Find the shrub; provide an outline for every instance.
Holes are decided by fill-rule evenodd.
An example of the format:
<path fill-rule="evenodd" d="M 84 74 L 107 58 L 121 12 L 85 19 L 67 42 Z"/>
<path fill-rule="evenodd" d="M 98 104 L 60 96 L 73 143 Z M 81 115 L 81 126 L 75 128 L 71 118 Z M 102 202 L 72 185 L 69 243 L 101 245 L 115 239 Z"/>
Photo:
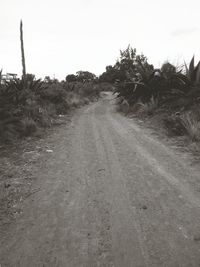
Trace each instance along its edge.
<path fill-rule="evenodd" d="M 69 82 L 73 82 L 77 81 L 77 76 L 73 74 L 70 74 L 66 76 L 66 81 Z"/>
<path fill-rule="evenodd" d="M 137 113 L 140 115 L 144 116 L 149 115 L 153 115 L 154 113 L 158 107 L 158 101 L 152 97 L 150 101 L 147 103 L 140 103 L 139 102 L 140 106 Z"/>
<path fill-rule="evenodd" d="M 164 124 L 170 135 L 174 135 L 179 136 L 184 135 L 188 135 L 192 141 L 200 141 L 200 117 L 198 117 L 195 115 L 197 114 L 192 111 L 187 111 L 182 114 L 178 113 L 177 113 L 169 115 L 164 119 L 163 118 Z"/>
<path fill-rule="evenodd" d="M 180 116 L 181 122 L 186 132 L 193 141 L 200 141 L 200 120 L 196 118 L 196 116 L 191 112 L 187 112 Z"/>
<path fill-rule="evenodd" d="M 182 123 L 179 115 L 173 114 L 169 115 L 167 115 L 164 119 L 163 117 L 163 121 L 166 131 L 167 129 L 167 133 L 171 136 L 181 136 L 185 134 L 185 128 Z"/>
<path fill-rule="evenodd" d="M 34 75 L 28 74 L 21 79 L 16 79 L 4 84 L 1 83 L 1 71 L 0 73 L 0 138 L 3 140 L 11 140 L 16 137 L 21 136 L 28 136 L 37 130 L 37 127 L 49 127 L 52 123 L 52 118 L 54 118 L 56 114 L 66 114 L 71 108 L 90 103 L 88 102 L 95 99 L 99 96 L 101 90 L 98 84 L 91 82 L 59 82 L 46 77 L 44 83 L 40 80 L 36 80 Z"/>
<path fill-rule="evenodd" d="M 33 134 L 35 131 L 36 133 L 37 127 L 37 125 L 35 121 L 31 118 L 26 117 L 21 120 L 22 128 L 20 130 L 22 136 L 29 136 Z"/>
<path fill-rule="evenodd" d="M 19 137 L 19 133 L 21 129 L 21 124 L 19 119 L 15 118 L 10 116 L 10 117 L 5 118 L 0 120 L 0 140 L 3 142 L 12 141 L 17 138 Z"/>

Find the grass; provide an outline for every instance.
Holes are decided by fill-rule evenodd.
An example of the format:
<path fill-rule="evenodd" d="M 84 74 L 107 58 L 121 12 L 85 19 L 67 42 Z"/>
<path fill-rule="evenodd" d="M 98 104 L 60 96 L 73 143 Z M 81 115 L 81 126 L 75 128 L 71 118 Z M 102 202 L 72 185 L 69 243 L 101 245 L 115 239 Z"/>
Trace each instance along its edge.
<path fill-rule="evenodd" d="M 195 158 L 199 160 L 200 150 L 200 109 L 199 104 L 191 106 L 187 109 L 171 108 L 166 108 L 166 106 L 158 105 L 157 101 L 153 99 L 148 103 L 143 103 L 139 101 L 133 105 L 128 107 L 128 115 L 134 115 L 135 118 L 142 119 L 147 126 L 154 129 L 155 132 L 163 137 L 166 136 L 171 139 L 180 143 L 180 146 L 187 148 L 194 156 Z M 123 103 L 117 103 L 117 107 L 118 111 L 122 112 L 127 115 L 127 111 L 122 109 Z"/>
<path fill-rule="evenodd" d="M 157 101 L 152 97 L 150 101 L 148 103 L 144 103 L 140 102 L 137 104 L 139 105 L 138 110 L 137 112 L 139 116 L 150 116 L 154 114 L 158 107 L 158 101 Z"/>
<path fill-rule="evenodd" d="M 150 101 L 147 103 L 143 103 L 140 101 L 139 101 L 133 105 L 130 105 L 127 100 L 126 100 L 123 98 L 117 98 L 116 105 L 117 103 L 117 110 L 127 115 L 128 114 L 135 114 L 140 117 L 144 117 L 149 116 L 154 114 L 158 107 L 158 101 L 157 101 L 152 97 Z"/>
<path fill-rule="evenodd" d="M 200 118 L 198 119 L 192 111 L 188 112 L 187 112 L 180 116 L 180 120 L 185 130 L 185 131 L 189 137 L 190 137 L 192 141 L 200 141 Z"/>
<path fill-rule="evenodd" d="M 165 115 L 161 112 L 160 111 L 160 115 L 158 111 L 159 116 L 162 120 L 169 136 L 184 136 L 184 135 L 189 138 L 192 142 L 199 142 L 200 140 L 200 122 L 199 107 L 195 106 L 197 107 L 193 107 L 193 109 L 185 111 L 179 112 L 174 112 L 170 114 L 168 114 L 165 110 Z"/>

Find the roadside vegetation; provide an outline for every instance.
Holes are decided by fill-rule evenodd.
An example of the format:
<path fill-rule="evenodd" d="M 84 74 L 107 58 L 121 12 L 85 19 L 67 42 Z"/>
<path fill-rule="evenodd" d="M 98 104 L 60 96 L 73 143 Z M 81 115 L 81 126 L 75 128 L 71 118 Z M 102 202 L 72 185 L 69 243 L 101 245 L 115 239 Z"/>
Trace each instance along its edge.
<path fill-rule="evenodd" d="M 26 76 L 19 79 L 14 79 L 8 82 L 0 82 L 0 140 L 4 142 L 6 141 L 10 141 L 17 137 L 28 136 L 31 134 L 37 133 L 37 130 L 46 127 L 50 127 L 53 123 L 56 116 L 66 114 L 72 109 L 83 105 L 95 100 L 99 97 L 100 89 L 94 80 L 86 81 L 75 81 L 71 82 L 65 81 L 60 82 L 56 80 L 52 80 L 48 77 L 44 80 L 37 80 L 34 75 L 26 74 Z"/>
<path fill-rule="evenodd" d="M 20 26 L 21 60 L 22 64 L 22 76 L 18 78 L 16 74 L 10 73 L 4 76 L 2 70 L 0 70 L 0 150 L 1 154 L 0 163 L 0 226 L 9 224 L 14 219 L 21 214 L 22 211 L 18 205 L 26 198 L 35 193 L 31 188 L 32 181 L 36 178 L 34 175 L 41 161 L 46 154 L 52 154 L 54 148 L 48 133 L 53 125 L 64 123 L 70 120 L 69 116 L 75 109 L 98 99 L 101 91 L 107 88 L 105 84 L 99 85 L 97 77 L 92 73 L 88 71 L 79 71 L 75 74 L 67 75 L 65 80 L 59 81 L 48 76 L 42 80 L 35 77 L 35 75 L 27 73 L 23 35 L 23 25 L 21 21 Z M 57 129 L 52 129 L 55 134 Z"/>
<path fill-rule="evenodd" d="M 95 75 L 87 71 L 79 71 L 75 74 L 67 75 L 66 80 L 60 82 L 56 79 L 52 79 L 47 76 L 44 80 L 36 79 L 35 75 L 26 73 L 25 56 L 23 34 L 23 25 L 21 20 L 20 25 L 21 60 L 22 62 L 22 77 L 20 78 L 15 77 L 11 79 L 6 79 L 2 73 L 2 69 L 0 72 L 0 142 L 4 143 L 13 141 L 18 138 L 35 134 L 38 134 L 42 128 L 50 127 L 55 121 L 57 115 L 67 114 L 71 109 L 76 108 L 95 100 L 99 97 L 100 90 L 102 90 L 97 83 L 97 79 Z"/>
<path fill-rule="evenodd" d="M 191 141 L 200 142 L 200 61 L 196 66 L 194 56 L 188 66 L 185 62 L 182 66 L 175 66 L 169 62 L 165 62 L 160 69 L 155 69 L 153 65 L 148 62 L 147 57 L 142 54 L 137 54 L 137 51 L 129 46 L 124 51 L 120 51 L 120 57 L 113 66 L 107 66 L 105 71 L 99 78 L 100 81 L 106 81 L 115 84 L 115 92 L 117 97 L 118 109 L 127 114 L 135 114 L 135 116 L 146 119 L 146 121 L 154 120 L 157 124 L 157 126 L 163 126 L 169 135 L 174 136 L 187 136 Z"/>
<path fill-rule="evenodd" d="M 185 62 L 182 66 L 175 66 L 169 62 L 165 62 L 161 68 L 157 69 L 147 61 L 147 57 L 142 54 L 138 54 L 136 50 L 129 46 L 124 51 L 120 51 L 120 56 L 114 65 L 110 65 L 106 67 L 106 71 L 99 77 L 88 71 L 79 71 L 75 74 L 71 74 L 67 75 L 65 81 L 60 81 L 46 77 L 44 80 L 36 79 L 33 74 L 27 74 L 26 70 L 25 57 L 23 34 L 23 25 L 21 20 L 20 25 L 21 59 L 22 63 L 22 77 L 6 80 L 2 75 L 2 70 L 0 73 L 0 142 L 5 142 L 13 140 L 16 138 L 36 134 L 40 129 L 51 126 L 54 122 L 57 115 L 62 115 L 67 113 L 72 109 L 88 103 L 99 97 L 100 91 L 105 90 L 114 90 L 118 99 L 118 107 L 126 114 L 131 113 L 144 118 L 148 118 L 157 116 L 158 121 L 166 128 L 169 134 L 180 136 L 187 135 L 191 140 L 196 141 L 200 140 L 200 62 L 195 65 L 194 56 L 188 66 Z"/>

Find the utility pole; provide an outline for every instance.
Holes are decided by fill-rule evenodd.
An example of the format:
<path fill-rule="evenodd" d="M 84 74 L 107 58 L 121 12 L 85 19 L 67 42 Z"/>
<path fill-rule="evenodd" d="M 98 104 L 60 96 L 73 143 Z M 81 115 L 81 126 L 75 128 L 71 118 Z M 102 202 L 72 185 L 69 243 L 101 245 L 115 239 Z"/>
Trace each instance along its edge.
<path fill-rule="evenodd" d="M 20 24 L 20 37 L 21 47 L 21 51 L 22 67 L 22 78 L 25 78 L 26 77 L 26 73 L 25 58 L 24 48 L 23 37 L 23 24 L 21 19 Z"/>

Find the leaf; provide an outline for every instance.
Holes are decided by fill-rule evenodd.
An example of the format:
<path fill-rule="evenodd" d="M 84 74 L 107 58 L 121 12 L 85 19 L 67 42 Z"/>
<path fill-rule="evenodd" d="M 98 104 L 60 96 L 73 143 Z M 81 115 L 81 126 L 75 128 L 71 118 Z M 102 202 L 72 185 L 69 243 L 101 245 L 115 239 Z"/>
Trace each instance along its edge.
<path fill-rule="evenodd" d="M 196 69 L 196 75 L 195 84 L 199 84 L 200 82 L 200 61 L 199 61 L 195 69 Z"/>
<path fill-rule="evenodd" d="M 187 65 L 185 61 L 184 62 L 186 73 L 186 75 L 189 79 L 189 70 Z"/>
<path fill-rule="evenodd" d="M 189 68 L 189 78 L 191 79 L 192 78 L 192 74 L 193 74 L 195 68 L 194 65 L 194 56 L 193 56 L 190 63 Z"/>
<path fill-rule="evenodd" d="M 0 71 L 0 85 L 1 87 L 2 75 L 2 68 Z"/>

